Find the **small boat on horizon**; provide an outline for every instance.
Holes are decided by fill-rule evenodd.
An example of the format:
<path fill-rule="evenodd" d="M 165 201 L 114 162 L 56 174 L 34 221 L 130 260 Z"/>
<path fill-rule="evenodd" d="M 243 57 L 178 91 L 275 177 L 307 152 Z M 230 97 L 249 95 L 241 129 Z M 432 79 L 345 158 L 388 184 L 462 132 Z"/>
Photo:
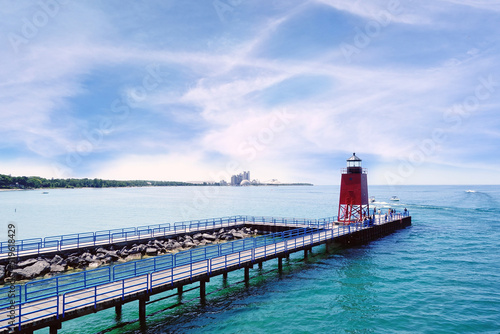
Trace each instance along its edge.
<path fill-rule="evenodd" d="M 44 192 L 41 193 L 43 194 L 49 194 L 49 192 L 48 191 L 44 191 Z"/>
<path fill-rule="evenodd" d="M 399 201 L 400 200 L 397 196 L 393 196 L 389 199 L 392 201 Z"/>
<path fill-rule="evenodd" d="M 374 196 L 370 196 L 369 198 L 369 202 L 371 203 L 375 202 L 375 197 Z"/>

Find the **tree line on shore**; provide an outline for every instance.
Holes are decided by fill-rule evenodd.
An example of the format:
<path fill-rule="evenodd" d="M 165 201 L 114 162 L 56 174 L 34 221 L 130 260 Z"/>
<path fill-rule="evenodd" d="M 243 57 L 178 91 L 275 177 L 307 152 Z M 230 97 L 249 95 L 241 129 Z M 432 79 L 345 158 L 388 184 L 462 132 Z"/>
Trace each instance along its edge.
<path fill-rule="evenodd" d="M 34 176 L 13 176 L 0 174 L 0 189 L 26 189 L 49 188 L 96 188 L 119 187 L 133 187 L 156 186 L 192 186 L 192 183 L 172 181 L 157 181 L 135 180 L 122 181 L 116 180 L 91 179 L 87 178 L 78 179 L 74 178 L 62 179 L 50 179 Z"/>

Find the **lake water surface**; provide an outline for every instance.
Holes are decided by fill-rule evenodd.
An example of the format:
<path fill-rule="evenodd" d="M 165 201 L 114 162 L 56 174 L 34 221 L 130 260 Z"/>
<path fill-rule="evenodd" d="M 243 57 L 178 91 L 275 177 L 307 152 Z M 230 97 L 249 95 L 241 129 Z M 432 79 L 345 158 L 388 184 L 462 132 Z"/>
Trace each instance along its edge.
<path fill-rule="evenodd" d="M 224 286 L 221 277 L 213 278 L 207 286 L 207 305 L 203 307 L 194 301 L 171 310 L 163 310 L 177 301 L 176 297 L 148 305 L 148 328 L 141 330 L 138 323 L 133 321 L 138 318 L 137 301 L 124 305 L 122 319 L 116 319 L 112 309 L 63 323 L 61 333 L 238 333 L 500 333 L 500 186 L 406 186 L 402 187 L 372 186 L 368 190 L 377 200 L 373 205 L 386 211 L 389 207 L 402 211 L 405 207 L 411 212 L 413 226 L 361 247 L 332 250 L 326 255 L 324 247 L 317 247 L 307 263 L 303 262 L 301 253 L 294 254 L 284 265 L 283 275 L 277 275 L 277 261 L 268 261 L 261 272 L 256 266 L 251 272 L 252 277 L 249 289 L 240 283 L 219 291 Z M 57 189 L 43 195 L 41 190 L 0 192 L 0 213 L 5 226 L 3 240 L 7 240 L 7 222 L 15 222 L 19 232 L 18 239 L 199 219 L 238 215 L 314 218 L 337 216 L 339 186 L 284 186 L 280 187 L 176 187 L 101 189 Z M 243 280 L 243 271 L 229 273 L 228 285 Z M 197 290 L 184 293 L 183 302 L 199 295 Z M 389 202 L 391 195 L 398 195 L 401 202 Z M 38 333 L 49 333 L 47 328 Z"/>

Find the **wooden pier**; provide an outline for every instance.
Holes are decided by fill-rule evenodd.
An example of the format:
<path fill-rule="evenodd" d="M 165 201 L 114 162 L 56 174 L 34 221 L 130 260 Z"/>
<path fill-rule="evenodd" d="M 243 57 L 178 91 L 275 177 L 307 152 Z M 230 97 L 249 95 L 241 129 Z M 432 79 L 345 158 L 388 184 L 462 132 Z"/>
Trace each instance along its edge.
<path fill-rule="evenodd" d="M 17 242 L 14 253 L 18 262 L 34 256 L 49 256 L 64 253 L 71 253 L 84 248 L 112 245 L 125 246 L 135 243 L 139 243 L 156 238 L 169 238 L 201 232 L 209 232 L 223 228 L 254 227 L 261 231 L 274 232 L 295 228 L 304 227 L 331 222 L 333 217 L 322 219 L 302 219 L 244 216 L 234 216 L 213 219 L 153 225 L 131 228 L 126 228 L 74 234 L 24 240 Z M 0 242 L 0 265 L 9 262 L 10 246 L 9 242 Z"/>
<path fill-rule="evenodd" d="M 114 280 L 101 284 L 61 292 L 58 287 L 46 286 L 45 296 L 27 300 L 29 295 L 22 296 L 23 288 L 19 287 L 19 298 L 14 301 L 13 307 L 8 308 L 3 293 L 0 297 L 0 305 L 4 305 L 0 310 L 0 331 L 29 333 L 40 328 L 49 327 L 51 333 L 57 333 L 63 322 L 105 309 L 115 307 L 117 314 L 121 314 L 122 305 L 134 301 L 138 302 L 140 322 L 145 322 L 147 314 L 146 306 L 153 295 L 171 290 L 177 291 L 177 294 L 182 294 L 186 285 L 199 281 L 200 302 L 205 303 L 206 285 L 212 277 L 220 275 L 227 277 L 228 272 L 244 268 L 244 282 L 249 284 L 251 270 L 255 264 L 261 266 L 263 261 L 278 259 L 278 270 L 282 269 L 282 260 L 291 253 L 303 251 L 305 259 L 313 247 L 323 244 L 335 243 L 345 245 L 356 245 L 370 241 L 411 225 L 411 216 L 395 215 L 388 221 L 381 219 L 344 226 L 326 220 L 322 223 L 306 224 L 281 224 L 277 222 L 257 222 L 247 221 L 242 224 L 246 226 L 264 225 L 272 233 L 256 238 L 250 238 L 246 244 L 240 242 L 234 251 L 226 251 L 230 242 L 218 245 L 218 252 L 205 252 L 205 257 L 191 257 L 191 261 L 173 261 L 172 265 L 138 275 L 131 274 L 126 278 Z"/>

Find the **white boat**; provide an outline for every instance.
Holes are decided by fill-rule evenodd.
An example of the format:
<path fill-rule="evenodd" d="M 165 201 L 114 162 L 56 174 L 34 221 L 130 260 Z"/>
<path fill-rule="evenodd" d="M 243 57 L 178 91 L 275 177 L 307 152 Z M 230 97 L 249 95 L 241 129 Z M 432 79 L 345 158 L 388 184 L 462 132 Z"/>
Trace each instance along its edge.
<path fill-rule="evenodd" d="M 389 199 L 392 201 L 399 201 L 399 198 L 397 196 L 393 196 Z"/>
<path fill-rule="evenodd" d="M 43 192 L 41 193 L 43 194 L 49 194 L 49 192 L 45 191 Z"/>
<path fill-rule="evenodd" d="M 370 196 L 369 198 L 369 202 L 371 203 L 375 202 L 375 197 L 374 196 Z"/>

